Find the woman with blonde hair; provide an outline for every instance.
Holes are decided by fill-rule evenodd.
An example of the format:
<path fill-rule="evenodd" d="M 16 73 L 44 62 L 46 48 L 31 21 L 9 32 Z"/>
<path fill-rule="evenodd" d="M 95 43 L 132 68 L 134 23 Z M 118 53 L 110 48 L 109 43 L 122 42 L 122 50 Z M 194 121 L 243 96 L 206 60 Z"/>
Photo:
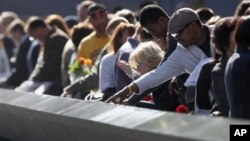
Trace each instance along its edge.
<path fill-rule="evenodd" d="M 129 63 L 127 63 L 124 61 L 117 62 L 118 65 L 130 78 L 135 79 L 151 70 L 155 69 L 158 65 L 160 61 L 161 61 L 163 57 L 163 53 L 159 45 L 152 41 L 150 41 L 143 43 L 139 44 L 137 48 L 132 52 L 129 59 Z"/>
<path fill-rule="evenodd" d="M 159 45 L 152 41 L 147 41 L 149 42 L 140 43 L 136 49 L 132 52 L 129 59 L 129 63 L 127 63 L 124 61 L 122 61 L 118 62 L 118 66 L 130 77 L 133 79 L 135 79 L 148 72 L 156 68 L 159 64 L 163 57 L 163 52 L 160 47 Z M 146 96 L 138 99 L 142 99 L 150 102 L 140 101 L 136 106 L 148 108 L 159 109 L 157 106 L 158 105 L 154 103 L 154 99 L 153 101 L 151 101 L 153 97 L 150 95 L 148 95 Z"/>
<path fill-rule="evenodd" d="M 148 42 L 142 43 L 132 52 L 130 57 L 129 59 L 129 63 L 133 69 L 134 69 L 141 75 L 142 75 L 156 68 L 162 59 L 163 57 L 163 53 L 161 49 L 155 42 L 150 41 Z"/>

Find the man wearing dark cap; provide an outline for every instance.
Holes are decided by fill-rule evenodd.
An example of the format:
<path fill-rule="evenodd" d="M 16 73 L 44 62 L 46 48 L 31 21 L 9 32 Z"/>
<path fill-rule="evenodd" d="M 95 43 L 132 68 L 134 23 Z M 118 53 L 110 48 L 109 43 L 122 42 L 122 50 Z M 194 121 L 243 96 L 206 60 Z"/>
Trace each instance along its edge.
<path fill-rule="evenodd" d="M 90 22 L 93 26 L 94 28 L 94 32 L 89 35 L 81 40 L 77 53 L 77 57 L 84 57 L 85 59 L 89 59 L 94 63 L 100 51 L 109 40 L 108 36 L 106 35 L 106 31 L 105 31 L 108 21 L 108 17 L 107 12 L 104 6 L 105 5 L 97 4 L 93 4 L 89 6 L 88 11 L 88 17 Z"/>
<path fill-rule="evenodd" d="M 168 28 L 169 17 L 168 15 L 160 6 L 156 5 L 152 4 L 154 5 L 149 5 L 144 7 L 140 12 L 140 15 L 139 20 L 141 25 L 149 31 L 154 37 L 154 41 L 156 41 L 161 47 L 165 52 L 164 58 L 163 59 L 161 63 L 162 64 L 175 49 L 177 44 L 177 41 L 171 36 L 167 36 Z M 148 90 L 136 97 L 132 97 L 128 100 L 129 104 L 135 104 L 140 107 L 144 107 L 156 109 L 161 110 L 171 111 L 175 111 L 176 108 L 178 104 L 178 97 L 175 95 L 171 95 L 168 90 L 169 85 L 171 81 L 170 80 L 158 86 Z M 145 103 L 139 102 L 144 96 L 152 92 L 153 94 L 153 103 Z M 181 78 L 179 76 L 178 80 L 183 78 Z M 182 85 L 181 83 L 179 86 Z"/>
<path fill-rule="evenodd" d="M 159 85 L 168 80 L 169 80 L 175 76 L 178 76 L 184 73 L 191 73 L 195 68 L 199 62 L 210 56 L 210 36 L 209 29 L 201 24 L 201 22 L 197 14 L 192 9 L 188 8 L 182 8 L 173 14 L 169 21 L 169 25 L 168 30 L 170 34 L 174 36 L 179 43 L 173 53 L 169 56 L 167 60 L 165 61 L 154 70 L 142 76 L 138 79 L 134 81 L 129 85 L 114 95 L 110 100 L 116 103 L 121 103 L 125 97 L 130 96 L 134 92 L 141 93 L 148 89 Z M 182 44 L 183 46 L 179 45 Z"/>
<path fill-rule="evenodd" d="M 195 45 L 199 47 L 207 56 L 211 56 L 210 45 L 210 32 L 208 28 L 208 27 L 202 25 L 200 20 L 198 16 L 192 9 L 188 8 L 182 8 L 174 13 L 171 18 L 169 22 L 169 33 L 176 38 L 176 39 L 182 46 L 186 48 L 190 45 Z"/>

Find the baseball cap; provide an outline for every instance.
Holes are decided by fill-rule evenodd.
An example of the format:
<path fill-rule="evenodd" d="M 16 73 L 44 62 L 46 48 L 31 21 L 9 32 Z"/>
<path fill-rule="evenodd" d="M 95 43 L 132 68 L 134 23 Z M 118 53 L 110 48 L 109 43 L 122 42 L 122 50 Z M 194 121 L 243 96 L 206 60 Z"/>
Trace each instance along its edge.
<path fill-rule="evenodd" d="M 174 12 L 169 21 L 168 30 L 171 35 L 175 35 L 184 28 L 185 28 L 185 26 L 192 22 L 196 21 L 200 21 L 198 14 L 193 10 L 189 8 L 182 8 L 180 9 L 175 12 Z"/>
<path fill-rule="evenodd" d="M 95 3 L 91 5 L 90 5 L 87 10 L 87 14 L 90 15 L 94 12 L 98 10 L 106 10 L 106 8 L 103 4 L 99 4 Z"/>

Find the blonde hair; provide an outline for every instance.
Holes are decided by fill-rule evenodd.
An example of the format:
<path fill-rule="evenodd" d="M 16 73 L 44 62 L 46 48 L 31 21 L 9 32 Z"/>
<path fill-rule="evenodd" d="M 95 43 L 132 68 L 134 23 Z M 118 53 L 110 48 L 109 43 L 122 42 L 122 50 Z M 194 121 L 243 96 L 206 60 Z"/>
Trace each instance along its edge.
<path fill-rule="evenodd" d="M 149 42 L 144 42 L 139 44 L 137 48 L 131 53 L 129 60 L 129 64 L 130 64 L 132 68 L 136 68 L 138 62 L 143 62 L 147 63 L 151 70 L 155 69 L 158 65 L 162 59 L 163 57 L 163 52 L 160 47 L 159 45 L 152 41 L 147 41 Z"/>

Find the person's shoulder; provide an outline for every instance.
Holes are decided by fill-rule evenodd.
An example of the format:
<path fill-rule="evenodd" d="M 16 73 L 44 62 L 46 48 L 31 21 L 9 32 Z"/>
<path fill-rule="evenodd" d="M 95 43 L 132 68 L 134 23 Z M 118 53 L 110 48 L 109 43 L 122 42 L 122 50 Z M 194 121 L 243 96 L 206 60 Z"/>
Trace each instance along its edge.
<path fill-rule="evenodd" d="M 239 53 L 233 53 L 233 55 L 229 58 L 228 63 L 230 64 L 236 62 L 234 61 L 239 61 L 243 59 L 241 58 Z"/>
<path fill-rule="evenodd" d="M 81 40 L 81 44 L 88 42 L 92 40 L 96 37 L 96 33 L 94 32 L 92 32 L 92 33 L 85 37 Z"/>
<path fill-rule="evenodd" d="M 209 25 L 205 24 L 202 26 L 210 32 L 211 35 L 215 27 L 215 25 Z"/>
<path fill-rule="evenodd" d="M 114 54 L 108 53 L 109 54 L 104 55 L 102 59 L 102 63 L 107 64 L 111 65 L 109 64 L 111 63 L 112 65 L 112 63 L 115 59 L 115 55 Z"/>
<path fill-rule="evenodd" d="M 179 52 L 183 52 L 194 51 L 200 51 L 199 47 L 195 45 L 190 45 L 187 47 L 183 47 L 179 42 L 176 47 L 175 51 Z"/>
<path fill-rule="evenodd" d="M 104 55 L 102 60 L 109 60 L 115 57 L 115 55 L 111 53 L 107 53 L 109 54 Z"/>
<path fill-rule="evenodd" d="M 118 51 L 121 52 L 123 52 L 131 50 L 132 48 L 131 44 L 127 41 L 128 42 L 126 42 L 122 45 Z"/>
<path fill-rule="evenodd" d="M 211 72 L 212 77 L 213 76 L 217 76 L 220 75 L 224 73 L 224 70 L 222 68 L 221 63 L 216 63 L 216 64 L 213 68 Z"/>
<path fill-rule="evenodd" d="M 52 38 L 59 38 L 64 37 L 65 38 L 69 38 L 67 34 L 61 30 L 57 28 L 52 28 L 49 34 L 49 37 Z"/>

